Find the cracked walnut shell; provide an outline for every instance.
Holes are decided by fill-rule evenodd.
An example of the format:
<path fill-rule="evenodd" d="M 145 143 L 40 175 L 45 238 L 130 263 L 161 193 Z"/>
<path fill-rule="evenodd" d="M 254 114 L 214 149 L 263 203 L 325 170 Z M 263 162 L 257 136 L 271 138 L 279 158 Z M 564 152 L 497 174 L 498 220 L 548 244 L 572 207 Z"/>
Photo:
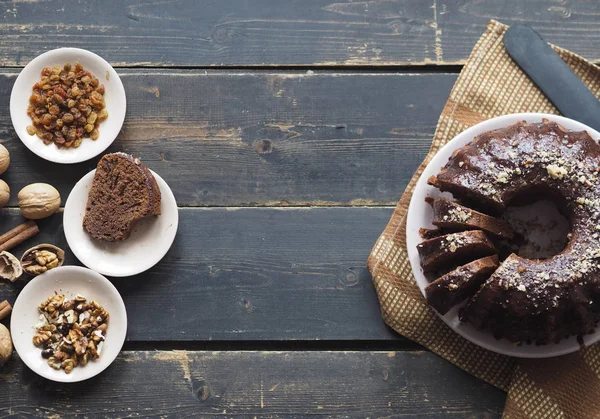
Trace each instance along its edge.
<path fill-rule="evenodd" d="M 4 278 L 13 282 L 19 278 L 22 275 L 23 271 L 20 261 L 16 257 L 10 253 L 6 251 L 2 251 L 0 254 L 0 278 Z"/>
<path fill-rule="evenodd" d="M 45 272 L 48 270 L 61 266 L 64 262 L 64 251 L 61 249 L 51 244 L 41 244 L 26 250 L 21 258 L 21 265 L 24 271 L 29 274 L 34 276 Z"/>

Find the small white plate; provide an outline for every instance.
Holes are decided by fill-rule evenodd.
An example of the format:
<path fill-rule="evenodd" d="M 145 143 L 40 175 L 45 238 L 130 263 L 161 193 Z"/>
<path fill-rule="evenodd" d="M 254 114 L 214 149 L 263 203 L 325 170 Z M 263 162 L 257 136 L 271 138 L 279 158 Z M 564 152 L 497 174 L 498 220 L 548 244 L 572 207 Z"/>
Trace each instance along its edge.
<path fill-rule="evenodd" d="M 18 76 L 11 93 L 10 102 L 10 113 L 13 126 L 17 134 L 26 147 L 42 158 L 53 162 L 67 164 L 76 163 L 88 160 L 98 155 L 108 148 L 119 134 L 125 118 L 126 108 L 126 97 L 123 85 L 118 75 L 111 65 L 98 55 L 86 50 L 74 48 L 60 48 L 43 53 L 28 63 Z M 62 66 L 67 63 L 75 64 L 77 62 L 81 63 L 83 67 L 99 79 L 100 83 L 105 86 L 105 98 L 106 108 L 109 114 L 108 118 L 100 124 L 99 129 L 100 137 L 95 141 L 85 137 L 79 148 L 59 148 L 54 144 L 45 145 L 41 139 L 27 132 L 26 127 L 32 124 L 32 119 L 26 114 L 33 85 L 41 79 L 41 72 L 45 67 Z"/>
<path fill-rule="evenodd" d="M 60 382 L 78 382 L 94 377 L 106 369 L 115 359 L 122 348 L 126 337 L 127 327 L 127 316 L 125 306 L 121 297 L 114 285 L 101 275 L 84 267 L 70 266 L 63 266 L 46 272 L 31 280 L 19 294 L 13 308 L 11 319 L 11 333 L 15 349 L 25 364 L 33 371 L 39 375 L 50 380 Z M 63 370 L 56 370 L 50 367 L 41 355 L 41 348 L 35 346 L 32 341 L 35 331 L 34 327 L 39 321 L 39 313 L 37 307 L 55 292 L 64 293 L 67 298 L 72 298 L 79 294 L 90 300 L 95 300 L 103 306 L 110 314 L 106 337 L 100 357 L 94 361 L 90 361 L 87 365 L 74 368 L 70 374 L 66 374 Z"/>
<path fill-rule="evenodd" d="M 419 228 L 433 228 L 431 221 L 433 215 L 431 206 L 425 202 L 425 197 L 429 196 L 436 197 L 443 196 L 452 198 L 450 194 L 441 192 L 436 188 L 427 184 L 427 179 L 432 176 L 437 175 L 442 167 L 446 164 L 453 151 L 465 145 L 471 141 L 478 135 L 486 131 L 506 127 L 519 121 L 540 122 L 545 118 L 556 122 L 570 130 L 579 131 L 587 131 L 591 137 L 598 141 L 600 137 L 600 133 L 581 123 L 567 118 L 549 114 L 533 113 L 522 113 L 502 116 L 482 122 L 462 132 L 445 145 L 433 158 L 424 171 L 416 185 L 408 210 L 406 235 L 408 256 L 411 264 L 413 274 L 422 293 L 425 297 L 425 289 L 429 282 L 424 275 L 421 268 L 419 255 L 416 246 L 423 240 L 419 234 Z M 558 356 L 578 351 L 580 347 L 575 336 L 556 344 L 550 344 L 542 346 L 530 345 L 517 345 L 505 339 L 497 340 L 490 333 L 478 330 L 470 324 L 460 323 L 458 316 L 459 309 L 466 303 L 456 306 L 445 315 L 440 316 L 444 322 L 459 334 L 471 342 L 491 351 L 506 355 L 527 358 L 542 358 Z M 584 336 L 584 345 L 590 345 L 600 340 L 600 328 L 596 328 L 595 333 Z"/>
<path fill-rule="evenodd" d="M 68 197 L 65 205 L 63 217 L 64 231 L 70 249 L 81 262 L 89 268 L 108 276 L 117 277 L 131 276 L 140 273 L 149 269 L 161 260 L 170 248 L 174 240 L 178 226 L 178 210 L 175 198 L 167 183 L 155 172 L 151 171 L 157 182 L 161 193 L 161 215 L 149 217 L 140 221 L 135 225 L 129 238 L 119 242 L 108 242 L 92 239 L 82 226 L 85 213 L 88 194 L 91 187 L 95 169 L 82 178 L 74 187 Z"/>

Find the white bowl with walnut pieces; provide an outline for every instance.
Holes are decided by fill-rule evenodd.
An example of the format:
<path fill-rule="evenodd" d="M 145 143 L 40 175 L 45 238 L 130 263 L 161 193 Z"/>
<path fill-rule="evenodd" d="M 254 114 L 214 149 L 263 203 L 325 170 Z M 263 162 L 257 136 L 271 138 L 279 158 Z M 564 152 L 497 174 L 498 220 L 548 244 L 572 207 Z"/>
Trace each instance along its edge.
<path fill-rule="evenodd" d="M 94 377 L 106 369 L 115 359 L 119 353 L 124 343 L 127 330 L 127 316 L 125 306 L 119 293 L 112 283 L 98 273 L 83 267 L 71 266 L 64 266 L 53 269 L 34 278 L 21 291 L 14 305 L 11 320 L 11 332 L 14 346 L 19 356 L 28 367 L 39 375 L 50 380 L 60 382 L 78 382 Z M 108 327 L 100 356 L 97 360 L 88 362 L 85 366 L 77 366 L 68 374 L 63 370 L 57 370 L 50 367 L 47 360 L 41 356 L 42 348 L 33 345 L 33 338 L 36 333 L 35 326 L 40 322 L 38 306 L 56 292 L 64 294 L 66 298 L 73 298 L 79 294 L 86 297 L 88 301 L 95 300 L 109 313 Z"/>
<path fill-rule="evenodd" d="M 117 73 L 109 63 L 99 56 L 87 50 L 74 48 L 60 48 L 41 54 L 26 65 L 17 78 L 12 90 L 10 100 L 10 112 L 12 123 L 17 135 L 26 147 L 41 158 L 57 163 L 70 164 L 88 160 L 100 154 L 108 148 L 116 138 L 123 126 L 126 110 L 126 97 L 123 85 Z M 104 98 L 108 117 L 98 126 L 99 136 L 96 140 L 84 138 L 81 145 L 76 148 L 60 148 L 53 144 L 45 145 L 43 141 L 35 135 L 30 135 L 27 130 L 28 126 L 32 125 L 32 121 L 27 112 L 30 97 L 33 91 L 33 85 L 41 80 L 41 72 L 45 67 L 63 66 L 67 63 L 74 65 L 78 62 L 104 85 L 105 91 Z"/>

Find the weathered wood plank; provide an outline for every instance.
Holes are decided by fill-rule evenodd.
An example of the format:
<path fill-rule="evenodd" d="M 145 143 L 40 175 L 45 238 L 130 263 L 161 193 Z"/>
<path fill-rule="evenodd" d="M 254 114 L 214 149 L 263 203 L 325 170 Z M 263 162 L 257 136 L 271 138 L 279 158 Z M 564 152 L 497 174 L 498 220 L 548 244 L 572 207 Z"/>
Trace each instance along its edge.
<path fill-rule="evenodd" d="M 42 52 L 57 47 L 82 47 L 98 53 L 115 65 L 134 66 L 250 66 L 295 65 L 318 66 L 328 65 L 380 66 L 463 63 L 489 20 L 496 19 L 506 23 L 525 22 L 539 30 L 546 39 L 595 60 L 600 60 L 600 53 L 596 47 L 600 33 L 597 23 L 600 6 L 596 0 L 549 1 L 491 0 L 373 0 L 357 2 L 328 0 L 280 1 L 275 0 L 199 2 L 192 0 L 171 0 L 156 2 L 107 0 L 100 3 L 70 2 L 61 0 L 7 2 L 0 16 L 0 66 L 22 66 Z"/>
<path fill-rule="evenodd" d="M 436 15 L 438 35 L 437 48 L 439 61 L 446 64 L 462 64 L 468 56 L 476 41 L 481 35 L 490 19 L 498 20 L 508 25 L 519 23 L 529 24 L 544 37 L 547 41 L 568 49 L 598 63 L 600 59 L 600 51 L 597 47 L 600 37 L 600 31 L 597 23 L 600 15 L 600 2 L 593 0 L 575 0 L 571 1 L 555 0 L 506 0 L 502 1 L 492 0 L 434 0 L 437 11 Z"/>
<path fill-rule="evenodd" d="M 148 272 L 129 278 L 119 278 L 112 280 L 125 300 L 129 317 L 128 340 L 133 341 L 186 341 L 289 340 L 395 340 L 400 338 L 384 325 L 370 275 L 365 266 L 368 254 L 392 212 L 392 208 L 323 208 L 285 209 L 251 208 L 235 209 L 181 209 L 179 232 L 174 245 L 162 262 Z M 62 230 L 62 213 L 40 222 L 42 233 L 13 251 L 18 255 L 29 246 L 44 242 L 54 243 L 67 251 L 66 265 L 76 262 L 66 244 Z M 0 281 L 0 300 L 7 299 L 12 303 L 27 280 L 20 280 L 13 284 Z M 1 210 L 0 231 L 5 231 L 21 222 L 16 210 Z"/>
<path fill-rule="evenodd" d="M 428 151 L 437 120 L 456 77 L 449 74 L 308 73 L 304 72 L 271 73 L 267 72 L 251 73 L 188 71 L 174 73 L 157 70 L 128 70 L 122 72 L 128 98 L 128 112 L 123 132 L 109 151 L 123 150 L 139 156 L 168 182 L 181 206 L 318 205 L 394 205 L 418 165 Z M 23 146 L 12 128 L 7 104 L 16 71 L 0 74 L 0 136 L 13 155 L 11 167 L 3 177 L 15 192 L 29 182 L 44 181 L 55 185 L 65 199 L 75 182 L 95 166 L 96 160 L 76 165 L 59 165 L 39 159 Z"/>
<path fill-rule="evenodd" d="M 275 65 L 285 64 L 316 65 L 346 64 L 351 65 L 429 62 L 435 59 L 433 44 L 435 31 L 432 27 L 434 13 L 430 3 L 416 0 L 360 2 L 356 4 L 323 0 L 282 1 L 266 0 L 251 2 L 228 0 L 213 2 L 199 2 L 192 0 L 174 0 L 157 2 L 108 0 L 101 3 L 75 3 L 62 0 L 13 2 L 0 14 L 0 35 L 3 40 L 0 50 L 0 65 L 23 65 L 43 51 L 58 47 L 79 47 L 94 50 L 115 65 L 168 66 Z"/>
<path fill-rule="evenodd" d="M 305 417 L 311 415 L 342 415 L 346 417 L 426 417 L 491 418 L 500 417 L 505 399 L 504 393 L 456 368 L 446 361 L 428 352 L 203 352 L 160 351 L 156 352 L 123 352 L 112 366 L 99 376 L 82 384 L 70 385 L 48 382 L 27 369 L 16 356 L 0 372 L 0 416 L 73 417 L 77 415 L 123 417 L 154 416 L 169 417 L 254 415 L 260 417 Z"/>

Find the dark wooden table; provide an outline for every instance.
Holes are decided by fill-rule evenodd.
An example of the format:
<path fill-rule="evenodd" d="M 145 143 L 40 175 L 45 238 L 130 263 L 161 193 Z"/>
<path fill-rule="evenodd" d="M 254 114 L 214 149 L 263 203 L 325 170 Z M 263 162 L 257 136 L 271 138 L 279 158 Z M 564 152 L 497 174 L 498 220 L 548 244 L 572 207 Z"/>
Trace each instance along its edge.
<path fill-rule="evenodd" d="M 15 192 L 30 182 L 43 181 L 56 185 L 65 200 L 76 181 L 96 166 L 97 159 L 71 167 L 45 162 L 26 150 L 12 130 L 8 106 L 11 87 L 21 67 L 43 51 L 58 47 L 80 47 L 99 53 L 116 67 L 127 90 L 128 112 L 123 131 L 109 151 L 122 150 L 139 156 L 169 183 L 180 205 L 180 230 L 174 245 L 162 262 L 141 276 L 112 280 L 123 296 L 129 313 L 129 334 L 122 354 L 106 372 L 84 384 L 58 385 L 36 376 L 16 357 L 0 371 L 0 416 L 209 416 L 298 416 L 321 415 L 360 417 L 500 417 L 506 395 L 389 330 L 380 318 L 378 302 L 364 261 L 416 167 L 427 151 L 441 109 L 462 65 L 490 17 L 508 23 L 529 22 L 549 40 L 594 60 L 600 59 L 598 17 L 600 6 L 596 0 L 475 0 L 373 0 L 360 2 L 312 0 L 127 1 L 77 2 L 63 0 L 12 0 L 0 4 L 0 141 L 11 151 L 12 163 L 4 178 L 14 190 L 10 208 L 0 211 L 2 232 L 22 221 L 15 207 Z M 66 248 L 61 213 L 41 223 L 42 234 L 16 250 L 44 241 Z M 26 280 L 11 284 L 0 282 L 0 298 L 13 302 Z M 80 264 L 67 249 L 67 264 Z"/>

